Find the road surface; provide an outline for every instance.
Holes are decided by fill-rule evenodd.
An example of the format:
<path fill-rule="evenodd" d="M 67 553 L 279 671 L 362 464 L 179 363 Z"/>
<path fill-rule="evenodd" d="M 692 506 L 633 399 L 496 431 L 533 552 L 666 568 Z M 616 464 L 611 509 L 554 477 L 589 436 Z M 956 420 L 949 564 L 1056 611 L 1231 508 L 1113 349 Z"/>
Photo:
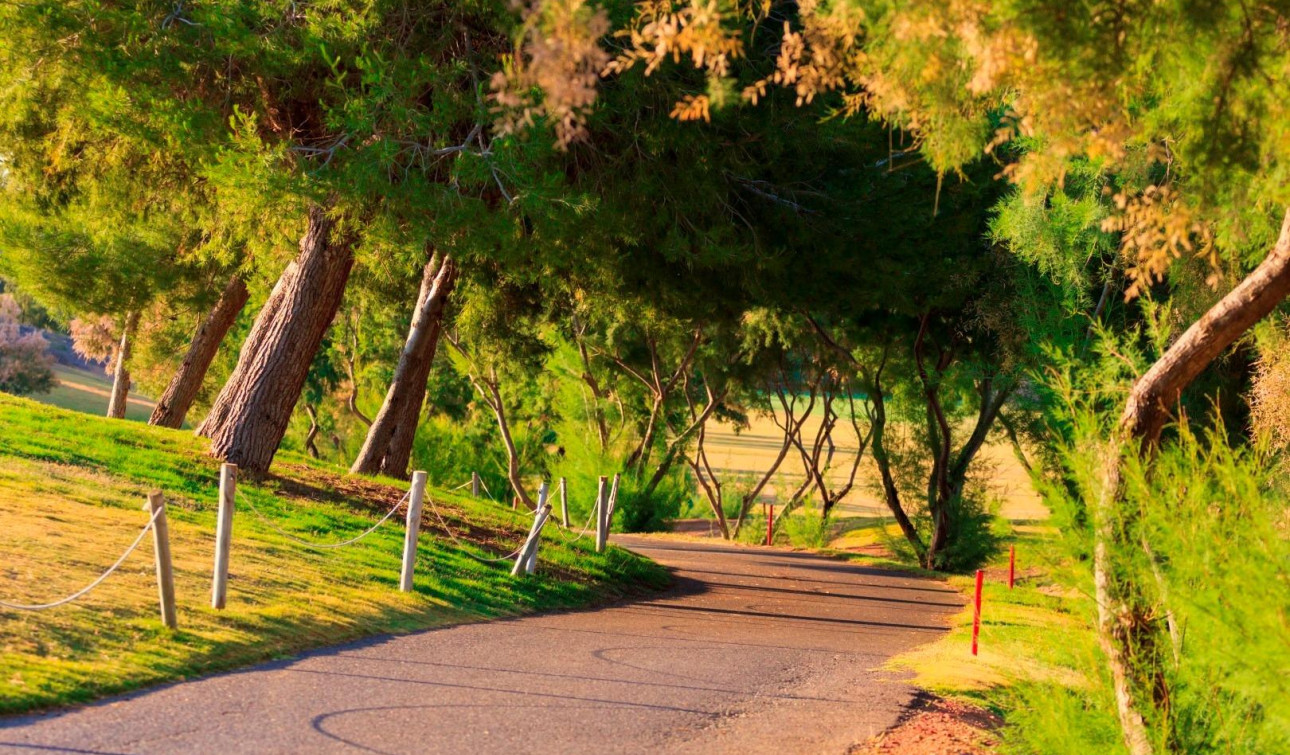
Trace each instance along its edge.
<path fill-rule="evenodd" d="M 878 669 L 890 656 L 940 636 L 961 604 L 957 594 L 940 583 L 869 569 L 801 553 L 667 539 L 619 536 L 615 540 L 676 570 L 677 586 L 655 598 L 593 610 L 532 616 L 373 639 L 310 653 L 295 659 L 158 688 L 67 711 L 0 720 L 0 752 L 132 753 L 739 753 L 839 753 L 892 725 L 913 692 L 896 674 Z"/>

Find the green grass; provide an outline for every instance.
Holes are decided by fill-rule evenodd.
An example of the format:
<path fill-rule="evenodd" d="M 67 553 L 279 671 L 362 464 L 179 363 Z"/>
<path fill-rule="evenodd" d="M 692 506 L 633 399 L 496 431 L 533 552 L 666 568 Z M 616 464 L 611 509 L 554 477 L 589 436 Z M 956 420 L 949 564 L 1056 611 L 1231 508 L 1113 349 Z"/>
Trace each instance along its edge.
<path fill-rule="evenodd" d="M 36 395 L 31 398 L 42 403 L 104 417 L 109 403 L 112 381 L 101 373 L 67 367 L 60 365 L 53 368 L 59 383 L 50 393 Z M 126 419 L 145 422 L 151 414 L 151 402 L 138 394 L 130 393 L 131 401 L 127 402 Z"/>
<path fill-rule="evenodd" d="M 1094 632 L 1095 605 L 1090 596 L 1064 585 L 1080 582 L 1064 574 L 1072 564 L 1051 560 L 1048 554 L 1058 552 L 1052 528 L 1022 524 L 1013 533 L 1018 561 L 1016 587 L 1008 589 L 1006 552 L 985 568 L 978 656 L 970 655 L 975 575 L 951 575 L 946 583 L 960 591 L 968 605 L 952 621 L 951 631 L 934 643 L 923 645 L 889 661 L 889 668 L 914 672 L 913 684 L 942 696 L 963 700 L 990 709 L 1004 720 L 1002 752 L 1078 755 L 1094 742 L 1098 752 L 1113 755 L 1124 751 L 1105 683 L 1087 677 L 1087 670 L 1103 668 Z M 1067 726 L 1078 726 L 1079 737 L 1070 736 Z"/>
<path fill-rule="evenodd" d="M 552 527 L 544 534 L 537 575 L 511 579 L 508 563 L 487 565 L 467 556 L 467 549 L 483 557 L 507 553 L 522 539 L 532 518 L 494 504 L 432 489 L 429 493 L 464 546 L 444 536 L 428 505 L 418 554 L 414 593 L 397 591 L 403 535 L 400 515 L 354 546 L 324 552 L 299 547 L 257 518 L 250 502 L 279 527 L 304 539 L 329 542 L 350 538 L 375 522 L 405 491 L 402 482 L 349 478 L 303 457 L 281 454 L 269 478 L 239 481 L 227 610 L 209 609 L 218 465 L 193 434 L 103 419 L 0 395 L 0 600 L 33 603 L 56 599 L 88 583 L 117 558 L 147 520 L 140 508 L 149 489 L 161 489 L 167 498 L 176 576 L 179 630 L 166 630 L 159 620 L 150 541 L 146 540 L 117 573 L 78 602 L 43 612 L 0 611 L 0 712 L 12 713 L 87 700 L 107 694 L 283 656 L 376 633 L 394 633 L 548 609 L 577 607 L 664 586 L 669 578 L 661 566 L 616 547 L 597 555 L 588 539 L 569 546 Z"/>

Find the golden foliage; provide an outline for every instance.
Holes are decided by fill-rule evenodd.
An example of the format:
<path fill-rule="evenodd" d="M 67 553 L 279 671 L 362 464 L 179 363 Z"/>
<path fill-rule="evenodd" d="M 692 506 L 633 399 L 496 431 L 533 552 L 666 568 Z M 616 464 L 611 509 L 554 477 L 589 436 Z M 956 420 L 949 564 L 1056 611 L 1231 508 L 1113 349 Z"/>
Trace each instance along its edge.
<path fill-rule="evenodd" d="M 864 56 L 859 46 L 862 30 L 863 11 L 845 4 L 836 4 L 826 12 L 821 12 L 817 0 L 803 0 L 799 5 L 803 20 L 802 30 L 794 31 L 788 22 L 784 22 L 784 32 L 774 72 L 768 77 L 744 89 L 744 97 L 754 104 L 764 95 L 768 84 L 794 88 L 799 105 L 809 103 L 820 93 L 842 90 L 854 81 L 852 77 L 863 67 Z M 848 109 L 860 110 L 863 100 L 853 99 L 848 101 Z"/>
<path fill-rule="evenodd" d="M 710 121 L 710 98 L 706 95 L 686 95 L 681 101 L 677 103 L 669 115 L 681 121 L 703 120 Z"/>
<path fill-rule="evenodd" d="M 643 61 L 646 75 L 654 72 L 668 58 L 678 63 L 683 56 L 689 56 L 695 68 L 705 70 L 715 77 L 729 76 L 729 63 L 742 53 L 743 45 L 740 28 L 727 23 L 731 18 L 740 21 L 739 13 L 727 14 L 717 0 L 646 0 L 637 4 L 636 15 L 630 27 L 615 33 L 616 37 L 626 40 L 625 49 L 604 68 L 604 75 L 620 73 Z"/>
<path fill-rule="evenodd" d="M 1251 410 L 1251 422 L 1256 433 L 1267 437 L 1276 448 L 1284 450 L 1290 447 L 1290 351 L 1285 350 L 1287 325 L 1283 324 L 1278 330 L 1278 337 L 1271 339 L 1271 343 L 1261 345 L 1260 356 L 1255 365 L 1255 374 L 1250 398 Z"/>
<path fill-rule="evenodd" d="M 1195 218 L 1195 213 L 1180 197 L 1179 193 L 1169 185 L 1149 187 L 1135 196 L 1117 192 L 1112 198 L 1117 212 L 1103 221 L 1102 230 L 1120 233 L 1122 253 L 1128 258 L 1127 276 L 1130 284 L 1126 292 L 1126 298 L 1133 298 L 1141 292 L 1142 288 L 1162 279 L 1172 261 L 1187 254 L 1205 257 L 1216 271 L 1217 262 L 1211 233 L 1206 225 Z M 1213 273 L 1207 281 L 1212 285 L 1217 282 L 1217 275 Z"/>
<path fill-rule="evenodd" d="M 536 118 L 544 117 L 550 120 L 555 131 L 558 146 L 562 149 L 585 135 L 585 118 L 596 97 L 599 74 L 611 57 L 599 44 L 609 30 L 609 20 L 604 10 L 589 6 L 585 0 L 534 0 L 524 11 L 523 33 L 510 66 L 494 75 L 491 81 L 493 107 L 498 131 L 503 134 L 513 133 L 532 126 Z"/>

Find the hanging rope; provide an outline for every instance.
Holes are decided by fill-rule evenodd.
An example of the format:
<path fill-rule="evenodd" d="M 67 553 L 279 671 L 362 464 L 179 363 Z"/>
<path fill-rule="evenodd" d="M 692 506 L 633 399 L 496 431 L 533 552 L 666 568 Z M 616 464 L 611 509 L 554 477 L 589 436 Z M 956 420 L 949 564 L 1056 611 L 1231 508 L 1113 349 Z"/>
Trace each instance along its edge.
<path fill-rule="evenodd" d="M 590 511 L 587 521 L 579 534 L 571 539 L 567 538 L 563 527 L 561 529 L 561 536 L 566 544 L 572 544 L 577 542 L 588 534 L 590 526 L 594 519 L 596 511 L 596 508 L 593 506 Z M 570 527 L 568 531 L 572 531 Z"/>
<path fill-rule="evenodd" d="M 132 543 L 120 557 L 102 574 L 88 585 L 66 597 L 49 603 L 29 605 L 0 601 L 0 607 L 14 610 L 37 611 L 53 608 L 69 603 L 81 597 L 91 591 L 116 571 L 140 544 L 153 525 L 157 517 L 164 509 L 158 508 Z"/>
<path fill-rule="evenodd" d="M 454 533 L 440 513 L 437 505 L 433 497 L 427 495 L 426 499 L 430 504 L 431 510 L 442 528 L 454 542 L 463 547 L 463 552 L 468 556 L 482 563 L 494 563 L 511 560 L 523 550 L 525 543 L 523 542 L 512 552 L 504 556 L 493 558 L 486 558 L 478 556 L 465 549 L 465 546 L 478 547 L 477 544 L 464 541 Z"/>
<path fill-rule="evenodd" d="M 258 518 L 282 536 L 295 543 L 304 547 L 321 550 L 333 549 L 351 545 L 368 536 L 394 515 L 401 505 L 408 499 L 410 491 L 404 494 L 388 513 L 371 527 L 355 537 L 341 542 L 333 543 L 318 543 L 304 540 L 282 529 L 264 515 L 255 505 L 253 500 L 249 497 L 244 499 L 249 503 L 252 510 Z"/>

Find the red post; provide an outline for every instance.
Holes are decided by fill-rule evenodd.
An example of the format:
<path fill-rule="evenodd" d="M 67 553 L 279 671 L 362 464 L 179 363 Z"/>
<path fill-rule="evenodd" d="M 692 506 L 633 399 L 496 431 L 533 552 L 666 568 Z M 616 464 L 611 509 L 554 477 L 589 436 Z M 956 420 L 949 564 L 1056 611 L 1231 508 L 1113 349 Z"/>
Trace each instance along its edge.
<path fill-rule="evenodd" d="M 973 656 L 978 655 L 978 640 L 980 627 L 982 596 L 983 580 L 983 570 L 977 570 L 976 573 L 975 605 L 974 612 L 972 636 L 972 644 L 971 651 Z"/>
<path fill-rule="evenodd" d="M 1015 578 L 1015 545 L 1010 546 L 1010 557 L 1009 566 L 1008 585 L 1009 589 L 1013 589 Z"/>
<path fill-rule="evenodd" d="M 766 545 L 772 545 L 773 536 L 774 504 L 770 504 L 768 509 L 767 522 Z"/>

